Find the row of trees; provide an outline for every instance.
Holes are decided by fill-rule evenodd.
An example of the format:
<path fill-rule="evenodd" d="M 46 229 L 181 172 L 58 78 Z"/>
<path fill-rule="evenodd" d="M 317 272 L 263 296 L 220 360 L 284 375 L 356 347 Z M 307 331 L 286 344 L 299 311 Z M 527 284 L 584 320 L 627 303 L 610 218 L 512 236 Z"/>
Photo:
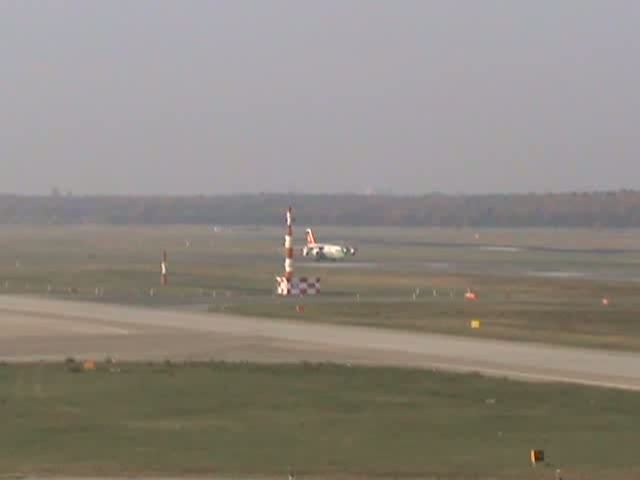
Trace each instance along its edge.
<path fill-rule="evenodd" d="M 260 194 L 251 195 L 170 197 L 162 196 L 112 197 L 108 196 L 28 196 L 0 195 L 0 224 L 176 224 L 273 225 L 282 223 L 284 209 L 289 205 L 294 206 L 298 220 L 310 224 L 420 226 L 481 226 L 504 227 L 542 226 L 563 227 L 640 227 L 640 192 L 634 191 L 546 194 L 458 195 L 433 194 L 420 196 Z"/>

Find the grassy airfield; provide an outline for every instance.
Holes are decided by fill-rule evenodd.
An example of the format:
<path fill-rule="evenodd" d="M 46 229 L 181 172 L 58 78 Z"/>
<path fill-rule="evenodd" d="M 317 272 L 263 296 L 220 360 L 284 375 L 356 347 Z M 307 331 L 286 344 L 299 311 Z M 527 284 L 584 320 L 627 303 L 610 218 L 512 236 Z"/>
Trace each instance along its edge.
<path fill-rule="evenodd" d="M 426 331 L 614 349 L 640 350 L 640 295 L 640 231 L 620 231 L 531 229 L 516 230 L 345 228 L 317 228 L 320 241 L 345 240 L 359 247 L 358 255 L 350 262 L 321 264 L 298 258 L 297 273 L 322 277 L 322 296 L 283 300 L 274 296 L 274 277 L 282 268 L 282 230 L 278 228 L 250 228 L 170 227 L 7 227 L 0 229 L 0 293 L 49 295 L 53 297 L 165 307 L 175 307 L 263 316 L 297 318 L 301 321 L 372 325 Z M 159 286 L 159 263 L 162 250 L 168 250 L 170 285 L 165 288 Z M 465 301 L 463 295 L 469 286 L 480 294 L 476 302 Z M 479 331 L 468 328 L 474 318 L 482 321 Z M 298 228 L 297 246 L 302 246 L 302 228 Z M 297 303 L 304 303 L 304 313 L 296 312 Z M 609 307 L 601 304 L 603 296 L 611 300 Z"/>
<path fill-rule="evenodd" d="M 636 393 L 563 385 L 528 384 L 478 376 L 386 368 L 353 368 L 328 365 L 266 365 L 207 363 L 187 365 L 156 364 L 100 365 L 96 372 L 81 372 L 77 366 L 53 364 L 0 365 L 0 473 L 7 475 L 211 475 L 283 478 L 290 466 L 299 473 L 298 478 L 552 478 L 557 467 L 565 478 L 637 479 L 640 398 Z M 640 255 L 634 243 L 639 232 L 526 230 L 354 229 L 317 229 L 320 240 L 346 240 L 359 246 L 358 257 L 346 264 L 319 264 L 297 261 L 298 273 L 322 276 L 323 292 L 318 298 L 282 299 L 273 296 L 274 276 L 282 267 L 282 229 L 183 227 L 5 227 L 0 230 L 0 294 L 35 294 L 58 298 L 296 318 L 302 321 L 356 324 L 640 351 L 640 300 L 637 295 Z M 548 464 L 533 470 L 527 461 L 530 448 L 545 448 Z M 159 263 L 163 248 L 169 255 L 169 287 L 159 287 Z M 479 292 L 479 300 L 470 303 L 462 298 L 468 286 Z M 468 328 L 472 318 L 483 322 L 479 331 Z M 612 300 L 606 308 L 600 301 L 604 295 Z M 296 304 L 304 304 L 304 313 L 296 312 Z"/>
<path fill-rule="evenodd" d="M 224 477 L 258 474 L 262 478 L 284 478 L 289 467 L 298 472 L 298 478 L 552 478 L 558 467 L 566 478 L 627 479 L 638 475 L 637 446 L 640 442 L 640 397 L 633 393 L 557 385 L 527 384 L 483 377 L 386 368 L 355 368 L 327 365 L 263 365 L 211 363 L 178 365 L 164 364 L 99 365 L 96 371 L 83 372 L 75 365 L 47 364 L 0 366 L 0 411 L 3 433 L 0 437 L 0 472 L 6 475 L 99 475 L 103 476 L 180 475 L 220 475 Z M 529 449 L 543 448 L 548 462 L 533 469 L 529 463 Z"/>

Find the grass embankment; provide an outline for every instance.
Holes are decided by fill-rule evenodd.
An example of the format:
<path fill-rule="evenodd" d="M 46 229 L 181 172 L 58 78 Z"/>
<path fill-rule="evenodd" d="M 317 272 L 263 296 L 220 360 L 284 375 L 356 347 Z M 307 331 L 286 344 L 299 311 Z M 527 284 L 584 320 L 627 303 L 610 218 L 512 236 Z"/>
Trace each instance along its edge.
<path fill-rule="evenodd" d="M 638 461 L 637 446 L 640 442 L 640 396 L 633 393 L 559 385 L 528 384 L 476 376 L 393 369 L 303 365 L 266 366 L 212 363 L 188 365 L 147 364 L 119 365 L 120 372 L 111 374 L 105 365 L 93 372 L 72 373 L 66 365 L 44 365 L 0 366 L 0 472 L 30 474 L 115 475 L 255 474 L 283 477 L 289 466 L 307 476 L 331 477 L 357 475 L 394 478 L 398 476 L 476 478 L 487 476 L 518 478 L 551 478 L 556 467 L 562 469 L 567 479 L 586 472 L 582 478 L 630 478 Z M 544 448 L 550 465 L 532 470 L 527 461 L 530 448 Z"/>

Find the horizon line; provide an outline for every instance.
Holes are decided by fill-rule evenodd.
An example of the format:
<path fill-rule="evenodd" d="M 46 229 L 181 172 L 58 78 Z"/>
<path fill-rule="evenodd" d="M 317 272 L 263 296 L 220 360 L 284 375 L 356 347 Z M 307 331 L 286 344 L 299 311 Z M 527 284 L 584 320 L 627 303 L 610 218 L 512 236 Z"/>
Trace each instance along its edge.
<path fill-rule="evenodd" d="M 292 197 L 329 197 L 340 196 L 363 197 L 412 198 L 419 198 L 431 196 L 456 197 L 522 196 L 571 195 L 590 194 L 588 195 L 630 193 L 640 193 L 640 189 L 618 188 L 620 189 L 610 189 L 547 191 L 466 193 L 460 192 L 454 193 L 440 192 L 436 191 L 424 193 L 409 193 L 375 192 L 366 193 L 358 192 L 256 192 L 212 193 L 88 193 L 74 193 L 70 191 L 55 193 L 28 193 L 0 192 L 0 197 L 37 198 L 205 198 L 228 197 L 253 197 L 268 196 L 281 197 L 285 196 Z"/>

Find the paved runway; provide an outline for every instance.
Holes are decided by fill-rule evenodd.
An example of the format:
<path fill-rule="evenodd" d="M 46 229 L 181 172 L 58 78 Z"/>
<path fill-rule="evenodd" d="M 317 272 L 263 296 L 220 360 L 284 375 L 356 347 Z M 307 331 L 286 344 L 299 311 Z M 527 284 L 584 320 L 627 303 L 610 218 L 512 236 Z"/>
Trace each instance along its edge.
<path fill-rule="evenodd" d="M 300 361 L 326 361 L 358 364 L 404 366 L 474 372 L 533 381 L 559 381 L 640 390 L 640 354 L 571 348 L 380 329 L 305 323 L 301 321 L 263 319 L 220 314 L 195 313 L 44 299 L 32 297 L 0 296 L 0 361 L 15 362 L 64 359 L 69 356 L 100 359 L 110 355 L 121 360 L 194 360 L 211 359 L 271 362 Z"/>

